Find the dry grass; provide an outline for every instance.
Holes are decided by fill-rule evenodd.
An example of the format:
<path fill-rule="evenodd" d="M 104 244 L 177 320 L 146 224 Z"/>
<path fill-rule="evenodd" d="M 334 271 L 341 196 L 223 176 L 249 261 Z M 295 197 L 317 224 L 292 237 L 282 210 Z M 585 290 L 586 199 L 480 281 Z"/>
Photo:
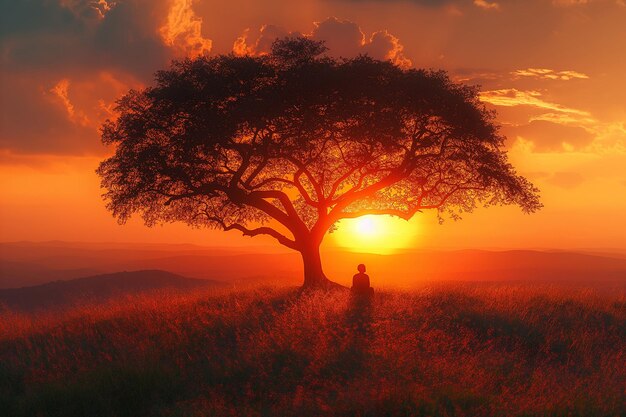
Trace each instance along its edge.
<path fill-rule="evenodd" d="M 441 286 L 408 292 L 390 291 L 378 293 L 372 305 L 355 304 L 346 293 L 299 295 L 294 288 L 265 288 L 244 291 L 200 292 L 186 296 L 159 295 L 130 299 L 103 307 L 85 307 L 59 315 L 31 317 L 4 314 L 0 323 L 0 408 L 2 416 L 261 416 L 351 415 L 356 416 L 626 416 L 626 303 L 623 296 L 599 295 L 592 291 L 546 287 L 482 286 Z"/>

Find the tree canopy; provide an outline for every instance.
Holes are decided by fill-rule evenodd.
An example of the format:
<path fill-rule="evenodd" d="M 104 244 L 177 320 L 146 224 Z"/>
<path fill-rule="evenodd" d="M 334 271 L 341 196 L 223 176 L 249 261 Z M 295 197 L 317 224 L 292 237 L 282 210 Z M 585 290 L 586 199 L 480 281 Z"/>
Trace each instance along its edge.
<path fill-rule="evenodd" d="M 480 205 L 513 204 L 530 213 L 541 207 L 536 187 L 517 174 L 508 160 L 494 115 L 479 101 L 478 88 L 452 82 L 445 72 L 419 69 L 402 69 L 392 63 L 361 56 L 349 60 L 326 57 L 324 44 L 304 38 L 288 38 L 276 41 L 270 54 L 262 56 L 221 55 L 176 61 L 166 70 L 157 72 L 154 85 L 139 91 L 132 90 L 117 102 L 118 119 L 103 124 L 102 142 L 115 145 L 115 154 L 101 163 L 98 169 L 108 207 L 121 223 L 138 212 L 148 225 L 164 222 L 182 221 L 192 226 L 238 230 L 249 236 L 270 235 L 283 245 L 301 252 L 305 266 L 305 285 L 315 286 L 326 282 L 319 259 L 319 246 L 326 232 L 342 219 L 371 214 L 386 214 L 408 219 L 421 210 L 433 209 L 454 219 Z"/>

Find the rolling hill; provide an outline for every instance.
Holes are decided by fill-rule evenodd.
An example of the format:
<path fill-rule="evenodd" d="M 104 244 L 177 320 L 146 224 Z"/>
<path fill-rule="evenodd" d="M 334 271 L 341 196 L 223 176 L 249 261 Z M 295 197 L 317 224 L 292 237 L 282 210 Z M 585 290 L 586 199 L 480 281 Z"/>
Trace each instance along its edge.
<path fill-rule="evenodd" d="M 297 285 L 301 283 L 302 271 L 301 258 L 297 252 L 280 252 L 256 248 L 232 249 L 186 245 L 74 244 L 54 242 L 44 243 L 22 243 L 0 243 L 0 288 L 13 288 L 64 279 L 129 270 L 164 270 L 187 277 L 216 280 L 238 284 L 264 283 Z M 567 251 L 513 250 L 499 251 L 477 250 L 456 250 L 452 251 L 416 249 L 389 255 L 380 255 L 333 250 L 322 252 L 322 258 L 325 272 L 331 279 L 348 286 L 357 264 L 366 263 L 374 287 L 413 287 L 427 282 L 452 281 L 477 282 L 492 281 L 557 282 L 562 284 L 609 283 L 626 288 L 626 257 L 617 253 L 591 253 Z"/>
<path fill-rule="evenodd" d="M 32 312 L 54 309 L 63 309 L 85 304 L 103 303 L 115 299 L 158 291 L 183 292 L 203 288 L 221 286 L 225 284 L 215 281 L 187 278 L 173 273 L 157 270 L 139 270 L 141 271 L 122 272 L 98 275 L 63 281 L 56 281 L 34 286 L 0 290 L 0 305 L 13 311 Z"/>

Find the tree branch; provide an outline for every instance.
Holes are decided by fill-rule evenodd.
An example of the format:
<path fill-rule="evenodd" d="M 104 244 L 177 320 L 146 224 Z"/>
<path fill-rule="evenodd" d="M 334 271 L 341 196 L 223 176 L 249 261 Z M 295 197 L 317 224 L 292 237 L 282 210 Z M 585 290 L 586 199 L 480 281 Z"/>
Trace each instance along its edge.
<path fill-rule="evenodd" d="M 303 170 L 299 169 L 297 170 L 293 177 L 293 183 L 296 187 L 306 203 L 313 207 L 319 207 L 319 202 L 314 201 L 309 194 L 301 182 L 300 178 L 304 172 Z"/>
<path fill-rule="evenodd" d="M 235 223 L 227 226 L 223 224 L 223 229 L 226 231 L 233 230 L 237 230 L 241 231 L 244 236 L 248 236 L 253 237 L 259 235 L 268 235 L 273 237 L 280 243 L 285 246 L 295 250 L 299 250 L 299 246 L 293 241 L 274 229 L 269 227 L 261 227 L 250 229 L 238 223 Z"/>
<path fill-rule="evenodd" d="M 318 203 L 321 203 L 325 198 L 321 187 L 319 183 L 315 179 L 311 173 L 307 168 L 305 164 L 296 159 L 292 157 L 287 157 L 288 160 L 298 168 L 298 171 L 302 171 L 307 178 L 311 185 L 312 185 L 316 195 Z M 302 198 L 305 198 L 304 194 Z"/>
<path fill-rule="evenodd" d="M 397 209 L 365 209 L 359 210 L 352 212 L 342 212 L 339 219 L 350 218 L 356 218 L 367 215 L 388 215 L 395 216 L 401 218 L 405 220 L 410 220 L 416 213 L 421 212 L 421 207 L 416 207 L 405 211 Z"/>

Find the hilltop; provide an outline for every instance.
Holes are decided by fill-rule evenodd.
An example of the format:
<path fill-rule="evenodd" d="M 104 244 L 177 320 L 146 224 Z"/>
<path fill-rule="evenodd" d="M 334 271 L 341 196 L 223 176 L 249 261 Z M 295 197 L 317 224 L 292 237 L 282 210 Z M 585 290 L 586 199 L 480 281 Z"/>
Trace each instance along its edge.
<path fill-rule="evenodd" d="M 105 308 L 84 306 L 61 314 L 38 316 L 9 315 L 0 320 L 0 408 L 5 416 L 134 416 L 417 416 L 444 417 L 617 416 L 626 414 L 623 398 L 626 378 L 626 301 L 623 293 L 597 292 L 589 288 L 558 288 L 551 285 L 526 286 L 453 284 L 423 287 L 412 291 L 378 291 L 372 306 L 352 302 L 345 292 L 300 295 L 295 288 L 268 288 L 243 291 L 204 289 L 173 296 L 144 295 L 110 304 Z"/>

